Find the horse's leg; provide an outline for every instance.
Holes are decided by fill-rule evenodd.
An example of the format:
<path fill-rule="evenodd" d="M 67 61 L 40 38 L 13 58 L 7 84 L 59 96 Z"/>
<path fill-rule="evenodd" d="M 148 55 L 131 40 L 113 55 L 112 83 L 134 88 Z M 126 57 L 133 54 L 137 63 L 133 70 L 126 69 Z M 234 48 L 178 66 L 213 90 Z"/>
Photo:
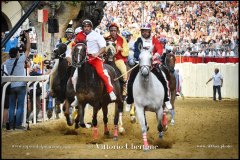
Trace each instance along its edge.
<path fill-rule="evenodd" d="M 70 104 L 68 99 L 66 99 L 64 104 L 64 108 L 65 108 L 64 114 L 66 118 L 67 122 L 68 125 L 71 126 L 73 125 L 72 120 L 70 117 L 69 112 Z"/>
<path fill-rule="evenodd" d="M 118 129 L 119 115 L 119 110 L 118 105 L 119 104 L 115 103 L 115 108 L 114 123 L 114 137 L 113 138 L 115 141 L 118 140 Z"/>
<path fill-rule="evenodd" d="M 102 108 L 103 115 L 104 129 L 104 135 L 109 136 L 110 135 L 109 130 L 107 125 L 108 121 L 108 116 L 107 118 L 108 112 L 108 108 L 109 107 L 105 106 L 103 107 Z"/>
<path fill-rule="evenodd" d="M 172 108 L 170 112 L 171 112 L 171 125 L 174 125 L 174 116 L 175 114 L 174 107 L 175 109 L 174 105 L 176 97 L 176 88 L 174 88 L 173 90 L 172 88 L 171 95 L 171 101 L 170 99 L 172 106 Z"/>
<path fill-rule="evenodd" d="M 144 112 L 145 124 L 146 128 L 147 126 L 147 132 L 149 129 L 149 127 L 147 123 L 146 116 L 145 112 Z"/>
<path fill-rule="evenodd" d="M 156 113 L 157 118 L 158 122 L 158 128 L 157 126 L 159 133 L 159 138 L 163 138 L 164 127 L 162 126 L 165 126 L 161 123 L 163 123 L 163 114 L 167 114 L 165 113 L 163 113 L 163 111 L 162 106 Z"/>
<path fill-rule="evenodd" d="M 97 115 L 99 108 L 98 109 L 95 105 L 93 108 L 93 116 L 92 120 L 93 128 L 93 139 L 98 139 L 98 135 L 97 120 Z"/>
<path fill-rule="evenodd" d="M 135 110 L 135 108 L 134 103 L 132 103 L 130 112 L 131 122 L 132 123 L 136 123 Z"/>
<path fill-rule="evenodd" d="M 145 124 L 146 124 L 145 121 L 144 111 L 144 107 L 142 106 L 137 106 L 137 104 L 135 104 L 136 109 L 136 113 L 141 126 L 143 141 L 144 146 L 143 150 L 145 151 L 149 150 L 149 147 L 147 139 L 147 128 Z"/>
<path fill-rule="evenodd" d="M 118 128 L 120 133 L 123 134 L 124 134 L 125 130 L 123 127 L 122 114 L 123 116 L 123 102 L 124 101 L 120 100 L 116 103 L 114 104 L 117 106 L 114 106 L 118 108 L 119 116 L 119 123 L 117 124 L 119 124 Z"/>
<path fill-rule="evenodd" d="M 87 123 L 84 122 L 85 109 L 87 105 L 88 104 L 84 104 L 82 105 L 78 105 L 78 118 L 77 117 L 75 120 L 76 121 L 77 118 L 79 121 L 80 121 L 80 126 L 83 128 L 91 128 L 92 124 L 91 126 L 91 122 Z"/>

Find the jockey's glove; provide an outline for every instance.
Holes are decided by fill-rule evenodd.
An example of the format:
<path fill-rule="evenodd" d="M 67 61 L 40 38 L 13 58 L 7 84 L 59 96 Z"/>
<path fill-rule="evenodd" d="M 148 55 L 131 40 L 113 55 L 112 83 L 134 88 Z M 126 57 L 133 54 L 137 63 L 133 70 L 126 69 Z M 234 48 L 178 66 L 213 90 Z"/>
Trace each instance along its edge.
<path fill-rule="evenodd" d="M 128 64 L 131 66 L 134 66 L 136 62 L 135 63 L 135 58 L 132 58 L 128 60 Z"/>

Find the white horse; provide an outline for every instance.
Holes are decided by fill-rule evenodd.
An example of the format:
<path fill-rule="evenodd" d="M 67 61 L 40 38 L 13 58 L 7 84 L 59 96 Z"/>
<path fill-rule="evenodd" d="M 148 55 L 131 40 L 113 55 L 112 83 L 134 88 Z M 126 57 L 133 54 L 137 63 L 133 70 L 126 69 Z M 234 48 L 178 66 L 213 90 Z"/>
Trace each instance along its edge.
<path fill-rule="evenodd" d="M 141 125 L 143 139 L 144 147 L 144 151 L 150 150 L 149 149 L 149 147 L 147 139 L 147 126 L 145 114 L 145 111 L 148 111 L 155 112 L 157 117 L 158 123 L 159 138 L 163 138 L 163 130 L 164 130 L 162 125 L 163 109 L 164 93 L 164 89 L 162 84 L 158 79 L 151 71 L 152 55 L 150 51 L 148 50 L 141 50 L 141 52 L 139 58 L 139 65 L 140 69 L 135 80 L 133 84 L 133 92 L 134 102 L 136 109 L 136 113 L 139 121 Z"/>

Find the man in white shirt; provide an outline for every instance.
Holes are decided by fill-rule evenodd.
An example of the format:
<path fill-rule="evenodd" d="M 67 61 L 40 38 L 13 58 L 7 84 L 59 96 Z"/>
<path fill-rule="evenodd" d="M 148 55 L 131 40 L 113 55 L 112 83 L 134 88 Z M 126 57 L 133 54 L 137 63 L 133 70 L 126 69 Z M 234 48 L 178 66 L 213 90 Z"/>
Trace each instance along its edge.
<path fill-rule="evenodd" d="M 213 81 L 213 100 L 216 101 L 216 90 L 218 91 L 219 99 L 220 100 L 222 100 L 221 93 L 221 88 L 223 84 L 223 76 L 219 73 L 219 69 L 217 68 L 215 68 L 215 74 L 205 83 L 208 84 L 212 79 Z"/>
<path fill-rule="evenodd" d="M 96 70 L 96 71 L 99 76 L 103 81 L 106 87 L 107 92 L 109 95 L 112 101 L 116 100 L 116 96 L 113 90 L 113 87 L 110 80 L 110 76 L 109 76 L 107 71 L 104 71 L 103 66 L 103 62 L 101 58 L 98 57 L 105 52 L 106 42 L 103 36 L 96 32 L 97 31 L 92 30 L 93 26 L 92 22 L 89 20 L 87 19 L 82 22 L 82 28 L 84 30 L 80 32 L 75 38 L 74 43 L 82 42 L 84 42 L 85 41 L 87 45 L 87 53 L 89 58 L 88 63 L 93 66 Z M 73 77 L 76 75 L 75 72 Z M 73 44 L 73 45 L 74 46 L 76 44 Z"/>

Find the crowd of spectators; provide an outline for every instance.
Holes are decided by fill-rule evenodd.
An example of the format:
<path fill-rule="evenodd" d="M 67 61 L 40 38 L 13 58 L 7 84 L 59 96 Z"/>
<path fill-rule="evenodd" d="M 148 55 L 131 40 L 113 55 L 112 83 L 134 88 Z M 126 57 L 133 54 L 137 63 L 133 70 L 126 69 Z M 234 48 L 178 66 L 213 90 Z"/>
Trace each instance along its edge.
<path fill-rule="evenodd" d="M 121 31 L 127 30 L 131 32 L 135 41 L 140 34 L 140 27 L 142 22 L 149 22 L 152 26 L 152 32 L 158 36 L 159 40 L 164 39 L 166 40 L 166 49 L 175 50 L 175 53 L 184 55 L 188 50 L 191 55 L 210 56 L 209 52 L 216 52 L 216 55 L 211 56 L 224 56 L 222 53 L 226 56 L 231 54 L 231 56 L 238 56 L 239 31 L 238 22 L 239 17 L 238 10 L 238 1 L 109 1 L 104 9 L 104 16 L 98 28 L 102 31 L 102 34 L 107 34 L 110 23 L 114 22 L 118 23 Z"/>

